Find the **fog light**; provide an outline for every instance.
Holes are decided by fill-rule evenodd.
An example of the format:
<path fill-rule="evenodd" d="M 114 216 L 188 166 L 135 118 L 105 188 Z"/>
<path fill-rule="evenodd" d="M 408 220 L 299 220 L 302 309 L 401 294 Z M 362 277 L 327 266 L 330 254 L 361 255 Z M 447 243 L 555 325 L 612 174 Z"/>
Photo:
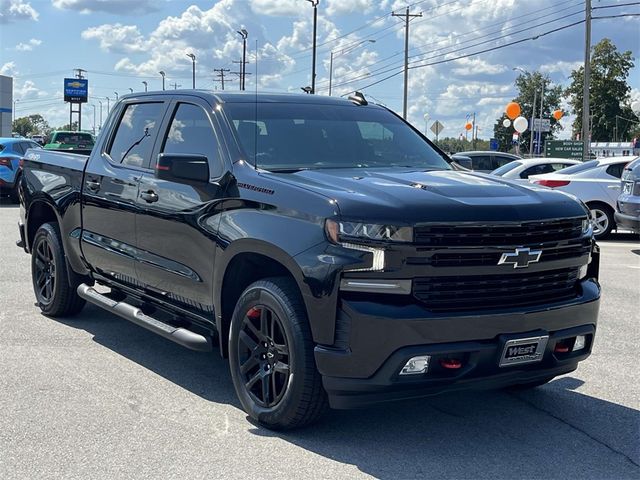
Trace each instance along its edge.
<path fill-rule="evenodd" d="M 410 359 L 401 370 L 400 375 L 406 375 L 421 374 L 426 372 L 428 368 L 429 364 L 430 356 L 417 356 Z"/>
<path fill-rule="evenodd" d="M 580 267 L 578 275 L 578 279 L 580 280 L 584 279 L 587 275 L 588 271 L 588 265 L 584 265 Z"/>
<path fill-rule="evenodd" d="M 576 336 L 572 351 L 578 351 L 584 349 L 586 344 L 586 337 L 583 335 L 578 335 L 580 336 Z"/>

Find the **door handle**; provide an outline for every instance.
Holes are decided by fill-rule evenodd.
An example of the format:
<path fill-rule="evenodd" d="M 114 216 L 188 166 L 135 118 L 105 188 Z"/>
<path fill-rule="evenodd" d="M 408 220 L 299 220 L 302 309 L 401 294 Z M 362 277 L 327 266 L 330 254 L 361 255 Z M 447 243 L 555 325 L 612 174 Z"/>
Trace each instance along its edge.
<path fill-rule="evenodd" d="M 621 188 L 619 185 L 610 185 L 606 188 L 618 190 Z"/>
<path fill-rule="evenodd" d="M 159 199 L 157 193 L 152 190 L 147 190 L 149 191 L 142 192 L 140 193 L 140 197 L 148 203 L 153 203 L 158 201 Z"/>
<path fill-rule="evenodd" d="M 101 183 L 99 181 L 93 180 L 87 180 L 85 183 L 86 186 L 89 190 L 94 191 L 98 191 L 100 187 Z"/>

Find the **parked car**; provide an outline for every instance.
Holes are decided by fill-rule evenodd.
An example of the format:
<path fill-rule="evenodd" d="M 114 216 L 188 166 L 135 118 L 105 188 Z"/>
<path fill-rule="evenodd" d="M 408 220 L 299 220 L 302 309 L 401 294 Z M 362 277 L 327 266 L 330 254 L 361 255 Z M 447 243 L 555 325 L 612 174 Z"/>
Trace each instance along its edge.
<path fill-rule="evenodd" d="M 586 204 L 590 210 L 596 238 L 604 238 L 617 226 L 614 216 L 617 199 L 621 192 L 620 180 L 625 166 L 637 157 L 613 157 L 591 160 L 565 169 L 558 172 L 542 175 L 530 176 L 529 180 L 537 184 L 547 187 L 560 190 L 574 195 Z"/>
<path fill-rule="evenodd" d="M 39 144 L 40 145 L 45 145 L 45 136 L 43 135 L 38 135 L 33 135 L 29 138 L 33 141 Z"/>
<path fill-rule="evenodd" d="M 20 160 L 28 149 L 38 149 L 42 147 L 35 142 L 25 138 L 20 138 L 7 138 L 0 138 L 0 193 L 9 194 L 12 201 L 18 202 L 18 186 L 21 174 L 20 165 Z"/>
<path fill-rule="evenodd" d="M 558 158 L 536 158 L 534 159 L 521 159 L 510 162 L 491 172 L 492 175 L 501 176 L 502 178 L 526 182 L 528 183 L 529 176 L 556 172 L 573 165 L 580 164 L 583 162 L 576 160 Z"/>
<path fill-rule="evenodd" d="M 600 294 L 598 280 L 599 253 L 585 206 L 566 195 L 543 188 L 522 188 L 491 176 L 453 170 L 447 156 L 395 113 L 358 95 L 350 100 L 313 95 L 218 93 L 192 90 L 142 93 L 124 96 L 114 107 L 90 156 L 48 151 L 28 152 L 24 165 L 19 243 L 31 256 L 33 287 L 41 312 L 52 317 L 74 314 L 89 302 L 188 348 L 209 351 L 215 344 L 229 360 L 231 375 L 241 405 L 254 420 L 273 429 L 293 428 L 316 420 L 327 406 L 348 408 L 471 388 L 535 387 L 574 370 L 590 354 L 596 328 Z"/>
<path fill-rule="evenodd" d="M 615 214 L 615 221 L 618 226 L 634 231 L 636 233 L 640 233 L 640 157 L 627 165 L 624 170 L 622 176 L 621 184 L 622 192 L 617 200 L 617 206 Z"/>
<path fill-rule="evenodd" d="M 453 160 L 460 165 L 470 170 L 489 173 L 506 164 L 515 160 L 519 160 L 521 157 L 509 153 L 490 151 L 469 151 L 467 152 L 460 152 L 451 156 Z M 471 162 L 468 161 L 470 157 Z"/>
<path fill-rule="evenodd" d="M 89 154 L 94 146 L 94 139 L 92 135 L 86 132 L 64 131 L 54 131 L 51 135 L 51 140 L 43 147 L 48 150 L 69 151 L 81 154 Z"/>

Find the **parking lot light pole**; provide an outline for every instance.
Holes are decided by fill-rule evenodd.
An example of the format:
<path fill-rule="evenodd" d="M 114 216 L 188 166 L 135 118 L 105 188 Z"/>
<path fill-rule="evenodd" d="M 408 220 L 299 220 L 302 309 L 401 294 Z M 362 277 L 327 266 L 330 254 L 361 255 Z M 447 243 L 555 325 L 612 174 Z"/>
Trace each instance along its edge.
<path fill-rule="evenodd" d="M 13 123 L 15 122 L 16 118 L 16 104 L 21 100 L 19 99 L 15 99 L 13 103 L 13 109 L 12 114 L 13 112 L 12 127 L 12 131 L 13 129 Z"/>
<path fill-rule="evenodd" d="M 146 93 L 148 90 L 148 83 L 149 82 L 145 81 L 140 82 L 144 85 L 145 91 Z"/>
<path fill-rule="evenodd" d="M 247 30 L 244 28 L 236 32 L 241 36 L 243 40 L 243 47 L 242 62 L 240 68 L 240 90 L 245 90 L 246 70 L 246 50 L 248 34 Z"/>
<path fill-rule="evenodd" d="M 317 39 L 317 7 L 319 3 L 319 0 L 308 0 L 312 5 L 314 10 L 313 17 L 313 37 L 312 58 L 312 62 L 311 89 L 310 94 L 315 94 L 316 68 L 316 61 Z"/>
<path fill-rule="evenodd" d="M 196 88 L 195 71 L 195 66 L 196 56 L 192 53 L 188 53 L 186 54 L 192 61 L 192 88 L 194 89 Z"/>
<path fill-rule="evenodd" d="M 107 97 L 104 98 L 107 100 L 107 115 L 109 115 L 110 111 L 110 97 L 107 96 Z"/>
<path fill-rule="evenodd" d="M 134 92 L 133 88 L 130 88 L 129 86 L 130 93 L 134 93 Z"/>
<path fill-rule="evenodd" d="M 102 120 L 103 104 L 101 100 L 98 100 L 99 106 L 99 126 L 98 130 L 100 131 L 102 127 Z"/>
<path fill-rule="evenodd" d="M 162 89 L 164 92 L 165 88 L 165 77 L 166 75 L 164 71 L 160 71 L 159 74 L 161 75 L 162 79 Z"/>
<path fill-rule="evenodd" d="M 361 41 L 354 45 L 350 47 L 346 48 L 334 53 L 333 50 L 330 54 L 329 82 L 329 97 L 332 93 L 332 79 L 333 63 L 333 59 L 337 57 L 348 53 L 354 50 L 360 46 L 366 43 L 374 43 L 377 41 L 373 39 L 367 39 Z"/>
<path fill-rule="evenodd" d="M 114 91 L 115 96 L 116 100 L 117 102 L 119 97 L 118 95 L 118 92 Z"/>

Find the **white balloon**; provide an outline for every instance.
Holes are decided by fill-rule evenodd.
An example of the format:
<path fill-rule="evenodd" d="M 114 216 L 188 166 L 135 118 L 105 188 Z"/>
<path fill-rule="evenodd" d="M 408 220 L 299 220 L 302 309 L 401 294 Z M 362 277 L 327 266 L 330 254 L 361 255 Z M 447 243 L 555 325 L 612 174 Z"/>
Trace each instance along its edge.
<path fill-rule="evenodd" d="M 632 101 L 631 107 L 632 111 L 637 115 L 640 115 L 640 101 L 634 101 L 633 103 Z"/>
<path fill-rule="evenodd" d="M 528 122 L 526 118 L 521 116 L 515 119 L 513 123 L 514 127 L 514 128 L 518 133 L 522 133 L 526 131 L 528 127 Z"/>
<path fill-rule="evenodd" d="M 510 119 L 506 118 L 507 119 L 504 119 L 502 123 L 503 127 L 507 128 L 511 126 L 511 122 Z"/>

